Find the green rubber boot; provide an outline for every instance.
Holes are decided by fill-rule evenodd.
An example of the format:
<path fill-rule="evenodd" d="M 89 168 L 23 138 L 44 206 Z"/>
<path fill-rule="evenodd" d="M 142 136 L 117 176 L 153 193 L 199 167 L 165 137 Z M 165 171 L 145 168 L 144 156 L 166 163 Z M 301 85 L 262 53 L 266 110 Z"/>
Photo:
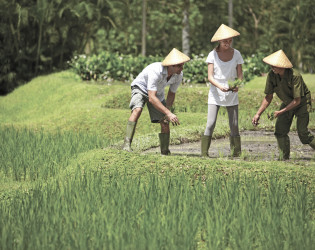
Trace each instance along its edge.
<path fill-rule="evenodd" d="M 124 140 L 124 143 L 122 149 L 126 151 L 130 152 L 132 151 L 131 146 L 131 145 L 135 131 L 136 126 L 137 122 L 128 121 L 127 126 L 126 132 L 126 136 Z"/>
<path fill-rule="evenodd" d="M 202 157 L 206 157 L 209 156 L 208 151 L 210 147 L 211 141 L 211 136 L 202 135 L 201 138 L 201 155 Z"/>
<path fill-rule="evenodd" d="M 279 160 L 288 160 L 290 157 L 290 141 L 289 136 L 284 136 L 286 137 L 277 137 L 277 141 L 279 149 Z"/>
<path fill-rule="evenodd" d="M 315 151 L 315 137 L 309 144 Z"/>
<path fill-rule="evenodd" d="M 169 149 L 170 133 L 159 133 L 160 147 L 162 156 L 163 155 L 170 155 L 171 153 Z"/>
<path fill-rule="evenodd" d="M 241 140 L 240 136 L 230 136 L 230 145 L 231 155 L 234 157 L 239 157 L 241 154 Z"/>

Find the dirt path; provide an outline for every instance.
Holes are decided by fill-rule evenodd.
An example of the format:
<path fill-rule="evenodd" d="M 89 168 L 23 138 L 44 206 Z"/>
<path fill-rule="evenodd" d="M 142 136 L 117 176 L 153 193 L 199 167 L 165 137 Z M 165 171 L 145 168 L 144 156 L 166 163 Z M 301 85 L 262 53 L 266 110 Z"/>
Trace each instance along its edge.
<path fill-rule="evenodd" d="M 276 138 L 275 138 L 273 132 L 269 131 L 241 131 L 242 150 L 242 154 L 241 158 L 247 160 L 264 160 L 268 161 L 273 160 L 277 160 L 279 155 Z M 291 146 L 291 161 L 298 161 L 315 162 L 315 151 L 308 145 L 302 145 L 296 132 L 290 132 L 289 134 Z M 229 138 L 222 138 L 220 139 L 212 140 L 209 152 L 209 158 L 229 157 L 230 151 L 230 147 Z M 178 145 L 171 145 L 170 150 L 173 155 L 200 156 L 200 141 L 198 142 L 190 143 L 186 143 Z M 159 148 L 153 148 L 143 152 L 144 153 L 155 153 L 159 154 Z"/>

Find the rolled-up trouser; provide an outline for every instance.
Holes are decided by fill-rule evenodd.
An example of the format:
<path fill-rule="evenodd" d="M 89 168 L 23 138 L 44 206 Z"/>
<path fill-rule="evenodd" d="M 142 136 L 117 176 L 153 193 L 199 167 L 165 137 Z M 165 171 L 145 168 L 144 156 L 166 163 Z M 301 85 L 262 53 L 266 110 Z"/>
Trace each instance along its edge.
<path fill-rule="evenodd" d="M 309 144 L 313 141 L 314 137 L 315 136 L 311 134 L 308 129 L 309 119 L 309 113 L 307 109 L 307 105 L 303 105 L 303 106 L 295 108 L 295 109 L 288 111 L 277 117 L 276 123 L 275 126 L 275 133 L 274 133 L 277 138 L 287 137 L 290 130 L 290 129 L 294 116 L 296 116 L 296 125 L 298 134 L 300 141 L 304 144 Z M 284 108 L 286 106 L 283 102 L 280 107 L 280 110 Z"/>
<path fill-rule="evenodd" d="M 133 86 L 132 89 L 131 94 L 131 98 L 129 106 L 131 110 L 135 109 L 136 108 L 141 108 L 143 109 L 146 103 L 148 108 L 150 117 L 152 123 L 157 123 L 161 121 L 165 115 L 154 107 L 149 101 L 148 99 L 148 95 L 145 93 L 138 87 Z M 165 106 L 166 106 L 166 102 L 165 99 L 160 102 Z"/>
<path fill-rule="evenodd" d="M 208 136 L 212 136 L 216 124 L 217 116 L 218 112 L 220 108 L 220 106 L 212 104 L 208 104 L 208 112 L 206 129 L 205 130 L 204 135 Z M 238 105 L 233 105 L 235 106 L 228 106 L 226 107 L 227 109 L 229 120 L 230 132 L 231 130 L 230 136 L 234 137 L 235 136 L 239 136 L 238 117 Z"/>

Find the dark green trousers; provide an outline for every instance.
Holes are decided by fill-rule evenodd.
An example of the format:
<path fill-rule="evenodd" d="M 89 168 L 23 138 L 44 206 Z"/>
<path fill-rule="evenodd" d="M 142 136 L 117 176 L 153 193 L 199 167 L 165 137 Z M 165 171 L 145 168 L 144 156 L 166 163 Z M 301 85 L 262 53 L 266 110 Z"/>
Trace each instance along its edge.
<path fill-rule="evenodd" d="M 304 144 L 310 144 L 314 139 L 314 135 L 311 134 L 308 129 L 309 119 L 309 113 L 307 109 L 307 105 L 303 105 L 287 112 L 286 112 L 278 117 L 276 121 L 275 128 L 275 133 L 274 133 L 277 139 L 280 138 L 287 138 L 293 121 L 294 116 L 296 116 L 296 125 L 298 134 L 300 141 Z M 286 106 L 283 102 L 280 107 L 280 110 L 284 108 Z"/>

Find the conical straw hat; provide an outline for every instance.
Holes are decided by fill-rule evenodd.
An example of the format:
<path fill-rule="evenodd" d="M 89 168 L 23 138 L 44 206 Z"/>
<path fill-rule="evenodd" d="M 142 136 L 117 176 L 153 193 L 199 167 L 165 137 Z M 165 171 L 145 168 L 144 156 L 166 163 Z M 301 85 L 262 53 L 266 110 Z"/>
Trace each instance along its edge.
<path fill-rule="evenodd" d="M 166 56 L 162 63 L 163 66 L 168 66 L 175 65 L 179 64 L 184 63 L 190 60 L 190 58 L 186 55 L 175 48 L 173 48 L 171 52 Z"/>
<path fill-rule="evenodd" d="M 230 38 L 241 35 L 240 34 L 240 33 L 233 29 L 223 24 L 221 24 L 221 25 L 218 29 L 213 36 L 211 40 L 211 42 L 214 42 Z"/>
<path fill-rule="evenodd" d="M 281 68 L 292 68 L 293 66 L 292 64 L 287 57 L 283 51 L 284 50 L 278 50 L 278 51 L 264 58 L 263 61 L 268 64 L 272 66 L 278 67 Z"/>

